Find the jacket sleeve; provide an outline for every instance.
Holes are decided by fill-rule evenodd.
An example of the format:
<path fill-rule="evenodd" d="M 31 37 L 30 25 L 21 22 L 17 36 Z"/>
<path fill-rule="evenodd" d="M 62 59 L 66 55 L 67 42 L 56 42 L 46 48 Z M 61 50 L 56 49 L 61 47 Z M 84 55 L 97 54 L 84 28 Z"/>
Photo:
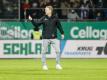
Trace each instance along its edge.
<path fill-rule="evenodd" d="M 57 22 L 56 23 L 57 27 L 62 35 L 63 33 L 64 35 L 64 32 L 61 24 L 59 20 L 58 19 L 57 17 Z"/>
<path fill-rule="evenodd" d="M 41 25 L 42 23 L 43 25 L 44 15 L 42 18 L 38 19 L 34 19 L 31 21 L 34 26 L 37 27 Z"/>

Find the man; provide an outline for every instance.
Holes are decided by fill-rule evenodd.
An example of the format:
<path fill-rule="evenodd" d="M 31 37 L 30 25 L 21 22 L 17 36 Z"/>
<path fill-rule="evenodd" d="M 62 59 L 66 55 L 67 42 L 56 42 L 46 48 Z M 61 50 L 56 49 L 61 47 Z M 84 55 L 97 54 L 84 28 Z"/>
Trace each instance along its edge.
<path fill-rule="evenodd" d="M 56 58 L 56 69 L 61 70 L 62 68 L 60 64 L 60 56 L 61 58 L 60 49 L 60 45 L 57 43 L 59 42 L 57 38 L 57 30 L 58 28 L 61 33 L 61 36 L 63 40 L 64 38 L 64 32 L 60 23 L 56 15 L 53 15 L 53 7 L 51 6 L 46 6 L 45 11 L 45 15 L 41 18 L 37 20 L 33 20 L 29 15 L 29 20 L 33 21 L 32 22 L 32 23 L 36 23 L 36 26 L 40 26 L 42 23 L 43 27 L 42 35 L 43 43 L 42 58 L 42 62 L 43 68 L 42 66 L 43 70 L 48 70 L 48 67 L 46 63 L 46 55 L 47 49 L 49 44 L 53 44 L 51 45 L 53 46 L 55 50 L 57 55 Z"/>

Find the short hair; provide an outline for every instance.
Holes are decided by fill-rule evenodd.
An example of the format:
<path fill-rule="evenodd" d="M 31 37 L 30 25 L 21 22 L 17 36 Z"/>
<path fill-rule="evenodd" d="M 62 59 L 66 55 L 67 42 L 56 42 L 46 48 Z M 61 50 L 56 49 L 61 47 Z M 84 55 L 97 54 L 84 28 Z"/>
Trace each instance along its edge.
<path fill-rule="evenodd" d="M 46 8 L 48 8 L 52 11 L 53 11 L 53 7 L 51 6 L 46 6 Z"/>

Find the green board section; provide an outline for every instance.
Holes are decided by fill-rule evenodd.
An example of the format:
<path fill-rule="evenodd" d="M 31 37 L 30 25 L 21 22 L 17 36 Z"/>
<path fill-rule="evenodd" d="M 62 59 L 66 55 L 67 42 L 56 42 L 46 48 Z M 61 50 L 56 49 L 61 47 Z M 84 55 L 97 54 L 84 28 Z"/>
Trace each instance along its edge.
<path fill-rule="evenodd" d="M 65 33 L 65 40 L 102 40 L 100 39 L 106 40 L 107 38 L 107 22 L 61 22 L 63 28 Z M 31 39 L 31 34 L 33 31 L 34 26 L 33 26 L 31 22 L 0 22 L 0 39 L 6 40 L 13 39 L 17 40 L 20 39 Z M 60 34 L 58 30 L 58 37 L 60 40 Z"/>

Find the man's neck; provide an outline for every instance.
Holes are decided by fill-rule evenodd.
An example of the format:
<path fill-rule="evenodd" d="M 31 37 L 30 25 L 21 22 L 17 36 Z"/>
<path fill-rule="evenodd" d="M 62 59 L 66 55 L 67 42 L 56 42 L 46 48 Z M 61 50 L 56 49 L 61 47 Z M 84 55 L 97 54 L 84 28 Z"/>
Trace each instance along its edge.
<path fill-rule="evenodd" d="M 51 14 L 46 15 L 49 17 L 50 17 L 53 15 Z"/>

